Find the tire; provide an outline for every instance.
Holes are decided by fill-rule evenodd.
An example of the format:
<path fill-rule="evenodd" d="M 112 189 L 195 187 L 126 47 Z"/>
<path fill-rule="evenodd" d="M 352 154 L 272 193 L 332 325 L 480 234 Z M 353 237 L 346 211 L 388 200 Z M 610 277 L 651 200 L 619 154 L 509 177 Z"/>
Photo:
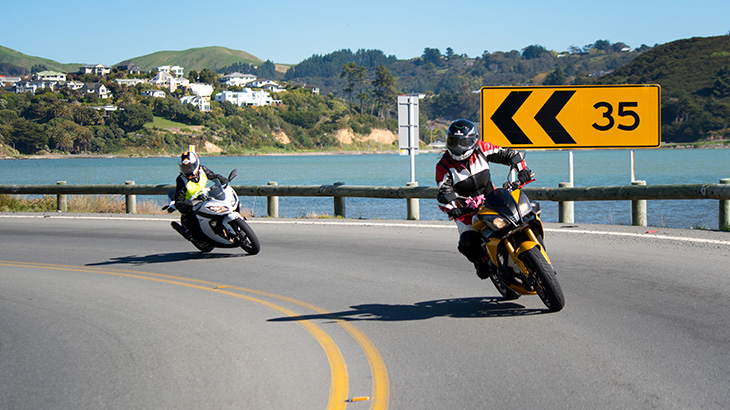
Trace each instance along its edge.
<path fill-rule="evenodd" d="M 534 281 L 534 286 L 536 291 L 540 298 L 547 307 L 549 311 L 554 312 L 560 311 L 564 307 L 565 303 L 564 294 L 555 274 L 555 272 L 550 263 L 546 260 L 538 247 L 534 247 L 523 254 L 523 261 L 531 271 Z"/>
<path fill-rule="evenodd" d="M 251 255 L 257 255 L 260 251 L 260 243 L 255 233 L 243 219 L 236 219 L 231 223 L 237 232 L 237 237 L 236 241 L 245 252 Z"/>
<path fill-rule="evenodd" d="M 495 274 L 491 274 L 490 278 L 495 287 L 505 300 L 513 300 L 518 299 L 521 295 L 506 286 L 500 277 Z"/>

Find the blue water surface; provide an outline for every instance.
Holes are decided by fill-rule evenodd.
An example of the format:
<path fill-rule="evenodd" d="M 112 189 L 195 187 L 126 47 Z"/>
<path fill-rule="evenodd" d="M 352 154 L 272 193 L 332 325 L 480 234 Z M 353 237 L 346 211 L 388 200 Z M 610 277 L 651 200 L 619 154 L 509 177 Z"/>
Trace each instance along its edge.
<path fill-rule="evenodd" d="M 316 155 L 294 155 L 203 157 L 201 162 L 216 172 L 225 175 L 233 168 L 239 169 L 234 185 L 265 185 L 272 180 L 283 185 L 319 185 L 343 182 L 349 185 L 384 186 L 404 186 L 410 179 L 410 158 L 394 154 L 359 154 L 339 155 L 320 154 Z M 178 171 L 175 157 L 153 158 L 96 158 L 28 159 L 0 160 L 0 173 L 5 184 L 54 184 L 62 180 L 69 184 L 124 184 L 127 180 L 139 184 L 173 184 Z M 730 178 L 730 149 L 650 149 L 634 151 L 634 174 L 636 180 L 645 180 L 648 185 L 670 184 L 718 183 L 720 179 Z M 573 152 L 573 182 L 576 187 L 630 185 L 632 172 L 631 150 L 580 150 Z M 648 202 L 648 223 L 652 226 L 681 228 L 702 227 L 718 229 L 718 200 L 658 200 Z M 527 165 L 536 173 L 536 181 L 529 187 L 554 187 L 570 179 L 570 153 L 566 151 L 531 151 L 527 153 Z M 631 224 L 630 201 L 575 202 L 574 211 L 576 223 Z M 406 215 L 405 200 L 391 199 L 347 198 L 347 218 L 380 219 L 404 219 Z M 325 197 L 281 197 L 279 207 L 281 217 L 300 217 L 333 214 L 333 199 Z M 423 153 L 415 157 L 415 178 L 420 186 L 435 186 L 435 166 L 441 154 Z M 447 220 L 437 207 L 434 200 L 420 199 L 420 218 L 426 220 Z M 242 203 L 259 217 L 266 215 L 266 197 L 242 197 Z M 543 219 L 548 222 L 558 222 L 557 203 L 542 201 Z M 509 168 L 495 163 L 492 168 L 493 181 L 499 185 L 506 177 Z M 162 197 L 142 197 L 138 200 L 162 201 Z"/>

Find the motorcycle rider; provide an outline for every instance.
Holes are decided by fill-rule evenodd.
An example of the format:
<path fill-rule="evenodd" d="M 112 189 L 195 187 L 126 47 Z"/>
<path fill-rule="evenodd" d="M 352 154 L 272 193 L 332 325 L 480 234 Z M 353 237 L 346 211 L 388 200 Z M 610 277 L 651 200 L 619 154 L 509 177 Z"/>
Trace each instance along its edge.
<path fill-rule="evenodd" d="M 199 237 L 202 232 L 198 223 L 193 208 L 192 198 L 206 187 L 207 180 L 217 179 L 220 183 L 224 185 L 228 183 L 227 178 L 215 173 L 200 163 L 198 156 L 191 150 L 182 153 L 178 159 L 180 173 L 176 179 L 176 189 L 173 198 L 175 202 L 175 207 L 181 214 L 181 224 L 174 222 L 171 223 L 172 227 L 185 238 L 189 240 Z"/>
<path fill-rule="evenodd" d="M 477 209 L 466 205 L 468 200 L 490 192 L 495 188 L 490 177 L 489 162 L 504 164 L 516 168 L 518 180 L 522 183 L 532 180 L 532 173 L 527 167 L 522 153 L 508 148 L 504 148 L 481 140 L 476 126 L 471 120 L 459 119 L 449 125 L 446 135 L 446 149 L 436 166 L 436 181 L 438 188 L 437 200 L 439 208 L 457 223 L 459 235 L 458 250 L 471 262 L 475 265 L 477 276 L 481 279 L 488 278 L 491 270 L 481 234 L 472 225 L 472 217 Z"/>

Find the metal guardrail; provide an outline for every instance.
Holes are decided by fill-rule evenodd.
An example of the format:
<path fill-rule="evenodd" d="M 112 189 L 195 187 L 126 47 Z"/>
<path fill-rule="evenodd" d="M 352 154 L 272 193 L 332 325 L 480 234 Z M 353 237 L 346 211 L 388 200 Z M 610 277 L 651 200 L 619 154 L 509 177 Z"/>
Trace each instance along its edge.
<path fill-rule="evenodd" d="M 543 200 L 560 202 L 560 223 L 572 223 L 572 201 L 632 201 L 632 224 L 637 225 L 646 225 L 646 200 L 689 200 L 707 199 L 719 201 L 719 228 L 730 228 L 730 177 L 717 184 L 645 185 L 643 181 L 636 181 L 630 186 L 570 187 L 563 186 L 556 188 L 533 188 L 527 187 L 522 190 L 533 200 Z M 279 185 L 275 182 L 271 182 L 267 185 L 231 185 L 240 196 L 266 196 L 268 200 L 268 216 L 278 217 L 278 196 L 291 196 L 333 197 L 335 216 L 345 216 L 345 197 L 356 197 L 406 199 L 409 208 L 408 219 L 418 219 L 418 199 L 435 199 L 438 192 L 437 187 L 420 187 L 414 183 L 399 187 L 375 186 L 352 186 L 339 182 L 329 185 Z M 126 181 L 124 185 L 68 185 L 62 180 L 55 185 L 0 185 L 0 194 L 23 195 L 58 195 L 58 210 L 66 211 L 66 195 L 126 195 L 127 213 L 136 213 L 136 195 L 165 195 L 176 186 L 172 185 L 137 185 L 132 181 Z"/>

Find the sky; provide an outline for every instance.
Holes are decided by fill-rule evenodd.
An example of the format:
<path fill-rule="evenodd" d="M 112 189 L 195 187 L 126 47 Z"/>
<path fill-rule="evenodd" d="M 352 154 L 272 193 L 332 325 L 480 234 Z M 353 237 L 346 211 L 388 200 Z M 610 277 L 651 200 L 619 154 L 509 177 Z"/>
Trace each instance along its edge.
<path fill-rule="evenodd" d="M 531 44 L 560 52 L 606 40 L 612 43 L 622 42 L 633 48 L 662 44 L 685 38 L 727 35 L 730 31 L 730 0 L 695 0 L 690 2 L 674 0 L 544 1 L 441 0 L 401 1 L 372 0 L 353 2 L 338 0 L 291 1 L 250 1 L 214 0 L 207 2 L 184 0 L 160 2 L 133 0 L 122 2 L 103 2 L 83 0 L 68 3 L 46 0 L 32 2 L 12 1 L 3 5 L 4 17 L 0 29 L 0 45 L 28 55 L 50 59 L 61 63 L 102 64 L 110 66 L 126 60 L 160 51 L 219 46 L 247 52 L 261 59 L 283 64 L 296 64 L 315 54 L 324 55 L 340 50 L 377 49 L 403 60 L 421 56 L 425 48 L 437 48 L 444 54 L 449 47 L 457 54 L 477 57 L 486 52 L 521 50 Z"/>

